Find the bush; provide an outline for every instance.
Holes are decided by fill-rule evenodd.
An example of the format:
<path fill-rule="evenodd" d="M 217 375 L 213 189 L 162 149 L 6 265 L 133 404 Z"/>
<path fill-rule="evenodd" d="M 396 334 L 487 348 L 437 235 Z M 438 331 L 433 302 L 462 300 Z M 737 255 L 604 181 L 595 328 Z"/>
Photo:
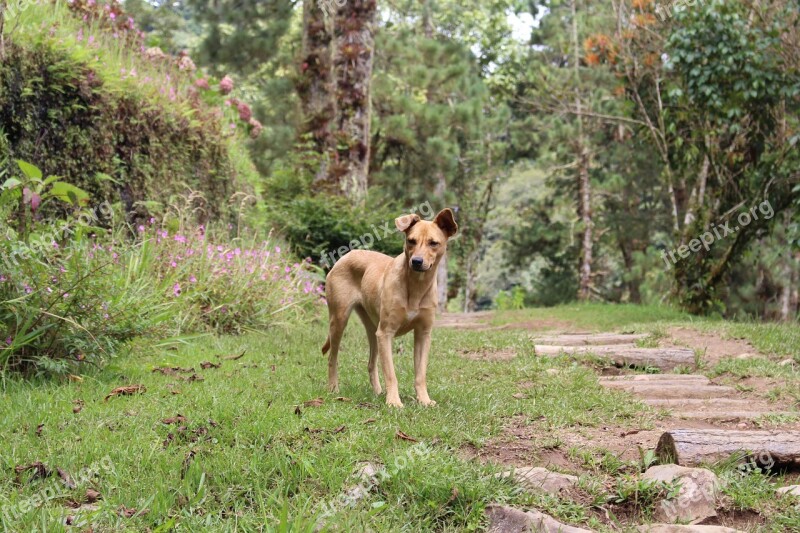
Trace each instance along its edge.
<path fill-rule="evenodd" d="M 155 340 L 170 335 L 203 332 L 233 333 L 270 327 L 291 313 L 295 319 L 314 303 L 322 303 L 318 271 L 306 264 L 295 263 L 279 244 L 247 232 L 228 239 L 229 228 L 214 233 L 188 223 L 197 197 L 188 197 L 181 206 L 174 206 L 162 226 L 154 218 L 132 230 L 126 224 L 114 224 L 109 203 L 98 208 L 113 232 L 94 226 L 98 213 L 74 205 L 71 217 L 58 221 L 43 222 L 36 213 L 48 202 L 79 203 L 86 193 L 54 176 L 44 178 L 36 167 L 20 161 L 18 177 L 7 178 L 0 187 L 0 214 L 6 225 L 0 243 L 0 368 L 25 371 L 63 373 L 73 371 L 82 363 L 100 363 L 117 354 L 126 341 L 143 335 Z"/>
<path fill-rule="evenodd" d="M 243 141 L 237 132 L 254 133 L 262 127 L 241 122 L 238 106 L 227 106 L 220 89 L 195 86 L 194 66 L 188 57 L 176 58 L 138 47 L 137 30 L 120 33 L 119 24 L 131 25 L 115 2 L 108 11 L 99 3 L 80 1 L 68 3 L 29 5 L 8 21 L 5 47 L 0 66 L 0 146 L 13 158 L 37 161 L 46 174 L 56 174 L 88 192 L 95 201 L 121 201 L 126 210 L 144 221 L 169 194 L 191 188 L 212 199 L 204 215 L 211 219 L 228 215 L 227 200 L 235 190 L 247 187 L 258 179 L 251 161 L 233 153 Z M 70 14 L 71 9 L 86 17 L 86 23 Z M 108 25 L 114 12 L 116 25 Z"/>

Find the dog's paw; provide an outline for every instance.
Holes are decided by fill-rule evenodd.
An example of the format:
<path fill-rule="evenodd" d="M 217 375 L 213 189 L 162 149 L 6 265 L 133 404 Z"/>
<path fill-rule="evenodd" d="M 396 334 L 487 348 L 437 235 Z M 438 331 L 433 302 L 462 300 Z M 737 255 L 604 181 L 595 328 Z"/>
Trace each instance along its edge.
<path fill-rule="evenodd" d="M 339 391 L 339 387 L 338 383 L 334 383 L 336 384 L 329 384 L 328 387 L 329 392 L 334 393 L 338 393 Z"/>
<path fill-rule="evenodd" d="M 427 407 L 431 407 L 436 406 L 437 402 L 433 400 L 428 398 L 429 399 L 419 399 L 417 400 L 420 405 Z"/>
<path fill-rule="evenodd" d="M 388 398 L 386 403 L 389 407 L 398 408 L 403 408 L 404 406 L 402 402 L 399 399 L 395 400 L 390 400 Z"/>

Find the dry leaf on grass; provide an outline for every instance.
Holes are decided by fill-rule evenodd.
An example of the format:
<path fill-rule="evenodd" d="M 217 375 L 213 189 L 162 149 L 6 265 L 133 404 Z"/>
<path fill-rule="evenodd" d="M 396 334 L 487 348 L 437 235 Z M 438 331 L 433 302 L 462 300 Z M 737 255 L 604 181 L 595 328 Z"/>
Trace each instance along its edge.
<path fill-rule="evenodd" d="M 209 361 L 205 361 L 200 363 L 201 370 L 202 369 L 216 369 L 220 368 L 221 364 L 219 363 L 213 363 Z"/>
<path fill-rule="evenodd" d="M 237 360 L 241 358 L 245 355 L 246 351 L 247 350 L 243 350 L 240 354 L 236 355 L 231 355 L 223 357 L 220 359 L 227 360 Z"/>
<path fill-rule="evenodd" d="M 187 422 L 187 418 L 182 415 L 179 414 L 174 417 L 166 418 L 160 421 L 164 424 L 167 425 L 176 424 L 178 423 L 183 424 Z"/>
<path fill-rule="evenodd" d="M 121 517 L 126 518 L 130 518 L 136 516 L 141 516 L 148 513 L 150 509 L 144 509 L 139 511 L 135 508 L 128 508 L 124 505 L 119 505 L 118 512 Z"/>
<path fill-rule="evenodd" d="M 184 479 L 187 472 L 196 454 L 195 450 L 190 450 L 185 457 L 182 463 L 181 474 L 181 479 Z"/>
<path fill-rule="evenodd" d="M 361 423 L 364 424 L 371 424 L 376 422 L 376 419 L 374 418 L 368 418 Z"/>
<path fill-rule="evenodd" d="M 396 433 L 395 437 L 398 439 L 416 443 L 420 441 L 419 440 L 408 435 L 402 431 L 398 430 Z"/>
<path fill-rule="evenodd" d="M 124 386 L 116 388 L 109 393 L 104 399 L 105 402 L 110 398 L 114 396 L 126 395 L 141 394 L 147 391 L 146 390 L 145 386 L 140 384 L 133 384 L 135 385 Z"/>
<path fill-rule="evenodd" d="M 100 492 L 96 490 L 91 488 L 87 488 L 85 495 L 85 501 L 88 503 L 94 503 L 103 498 Z"/>
<path fill-rule="evenodd" d="M 74 414 L 76 414 L 80 413 L 82 409 L 84 404 L 83 400 L 79 399 L 77 399 L 73 401 L 74 406 L 72 410 Z"/>
<path fill-rule="evenodd" d="M 179 373 L 193 373 L 195 372 L 194 368 L 169 367 L 159 367 L 152 370 L 153 373 L 160 373 L 163 375 L 175 376 Z"/>
<path fill-rule="evenodd" d="M 44 424 L 42 423 L 38 425 L 36 431 L 36 435 L 37 437 L 41 437 L 43 429 L 44 429 Z"/>
<path fill-rule="evenodd" d="M 324 400 L 320 397 L 321 398 L 317 398 L 303 402 L 303 406 L 306 407 L 310 407 L 314 408 L 316 407 L 320 407 L 324 404 Z"/>
<path fill-rule="evenodd" d="M 17 483 L 21 483 L 21 475 L 25 472 L 33 470 L 33 475 L 30 479 L 30 481 L 38 478 L 43 479 L 49 477 L 51 474 L 50 470 L 40 461 L 36 461 L 27 465 L 19 465 L 15 467 L 16 477 Z"/>
<path fill-rule="evenodd" d="M 333 434 L 337 434 L 342 432 L 345 431 L 346 427 L 345 425 L 341 425 L 333 430 L 332 433 Z"/>
<path fill-rule="evenodd" d="M 334 398 L 335 401 L 346 402 L 351 402 L 352 400 L 350 398 L 341 396 L 339 397 Z"/>
<path fill-rule="evenodd" d="M 512 397 L 520 400 L 527 399 L 528 397 L 526 394 L 522 393 L 514 393 L 516 394 L 512 394 Z"/>
<path fill-rule="evenodd" d="M 67 488 L 71 489 L 75 489 L 76 485 L 67 472 L 60 468 L 56 468 L 59 477 L 64 483 Z"/>

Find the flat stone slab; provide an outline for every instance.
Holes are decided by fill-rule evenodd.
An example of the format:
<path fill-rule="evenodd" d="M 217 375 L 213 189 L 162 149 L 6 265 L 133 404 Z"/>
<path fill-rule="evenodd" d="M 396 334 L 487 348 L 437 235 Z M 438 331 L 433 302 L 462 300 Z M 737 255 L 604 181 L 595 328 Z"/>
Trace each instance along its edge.
<path fill-rule="evenodd" d="M 652 524 L 648 525 L 637 526 L 637 530 L 643 533 L 744 533 L 739 530 L 722 526 L 708 525 L 687 525 L 665 524 Z"/>
<path fill-rule="evenodd" d="M 642 340 L 648 336 L 647 334 L 624 334 L 601 333 L 597 334 L 570 334 L 548 335 L 541 336 L 534 338 L 535 344 L 548 345 L 573 346 L 600 345 L 629 345 L 633 347 L 637 341 Z"/>
<path fill-rule="evenodd" d="M 642 475 L 642 479 L 654 482 L 676 483 L 681 486 L 675 499 L 661 501 L 656 507 L 655 518 L 660 521 L 669 523 L 682 522 L 696 523 L 716 516 L 717 501 L 719 494 L 719 482 L 716 475 L 712 471 L 702 468 L 691 468 L 674 465 L 660 465 L 651 467 Z"/>
<path fill-rule="evenodd" d="M 528 532 L 543 533 L 594 533 L 590 530 L 571 526 L 562 523 L 550 516 L 535 510 L 524 511 L 507 506 L 497 505 L 491 505 L 486 508 L 486 513 L 489 519 L 487 533 L 524 533 Z"/>
<path fill-rule="evenodd" d="M 664 371 L 673 371 L 677 368 L 694 367 L 696 362 L 694 350 L 679 348 L 640 348 L 622 345 L 597 345 L 575 346 L 535 344 L 533 349 L 537 355 L 553 356 L 564 354 L 576 356 L 594 356 L 608 361 L 619 367 L 628 367 L 657 368 Z"/>
<path fill-rule="evenodd" d="M 791 496 L 800 497 L 800 485 L 793 485 L 789 486 L 782 487 L 777 489 L 776 492 L 781 495 L 787 495 Z"/>
<path fill-rule="evenodd" d="M 498 477 L 503 478 L 513 477 L 519 484 L 526 488 L 531 490 L 547 492 L 551 494 L 558 495 L 575 487 L 578 481 L 578 477 L 571 475 L 554 472 L 542 467 L 523 467 L 508 471 L 498 474 Z"/>
<path fill-rule="evenodd" d="M 598 382 L 604 387 L 628 391 L 640 398 L 644 403 L 653 407 L 669 409 L 676 418 L 718 421 L 729 421 L 752 420 L 765 415 L 779 414 L 773 407 L 761 400 L 741 398 L 738 391 L 732 387 L 713 384 L 706 376 L 694 374 L 640 374 L 636 375 L 600 377 Z M 793 413 L 780 412 L 789 415 Z"/>

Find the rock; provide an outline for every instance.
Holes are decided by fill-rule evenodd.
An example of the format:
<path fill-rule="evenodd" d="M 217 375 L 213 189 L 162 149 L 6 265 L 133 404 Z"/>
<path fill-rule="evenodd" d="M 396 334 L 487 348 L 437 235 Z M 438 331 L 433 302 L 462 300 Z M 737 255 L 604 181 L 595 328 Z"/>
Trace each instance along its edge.
<path fill-rule="evenodd" d="M 778 494 L 783 495 L 795 496 L 800 497 L 800 485 L 790 485 L 792 486 L 787 486 L 779 488 L 776 491 Z"/>
<path fill-rule="evenodd" d="M 521 533 L 525 532 L 544 533 L 594 533 L 590 530 L 567 525 L 559 522 L 550 516 L 535 510 L 524 511 L 510 507 L 498 505 L 491 505 L 486 508 L 486 513 L 489 519 L 487 533 Z"/>
<path fill-rule="evenodd" d="M 708 518 L 716 516 L 716 509 L 719 492 L 719 482 L 715 474 L 708 469 L 683 467 L 676 465 L 660 465 L 651 467 L 643 474 L 642 479 L 656 482 L 677 483 L 681 486 L 677 496 L 671 500 L 662 500 L 656 509 L 655 518 L 660 521 L 673 523 L 678 522 L 688 522 L 693 524 Z"/>
<path fill-rule="evenodd" d="M 544 491 L 558 496 L 562 491 L 567 491 L 575 486 L 578 480 L 576 476 L 558 473 L 541 467 L 524 467 L 504 472 L 496 476 L 502 478 L 513 477 L 516 481 L 527 489 Z"/>
<path fill-rule="evenodd" d="M 794 363 L 795 362 L 793 358 L 788 358 L 783 360 L 778 363 L 781 366 L 792 366 Z"/>
<path fill-rule="evenodd" d="M 742 531 L 722 526 L 708 525 L 685 525 L 663 524 L 651 524 L 647 525 L 638 526 L 637 530 L 643 533 L 742 533 Z"/>

